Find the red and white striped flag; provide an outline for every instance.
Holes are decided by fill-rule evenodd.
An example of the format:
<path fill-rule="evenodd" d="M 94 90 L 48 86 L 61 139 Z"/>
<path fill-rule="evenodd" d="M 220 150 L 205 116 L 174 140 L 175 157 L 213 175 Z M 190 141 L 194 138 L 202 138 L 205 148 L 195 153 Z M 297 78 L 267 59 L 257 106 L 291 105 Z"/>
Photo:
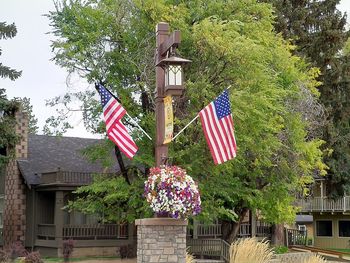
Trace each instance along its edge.
<path fill-rule="evenodd" d="M 119 148 L 128 158 L 132 159 L 137 152 L 138 148 L 124 125 L 121 121 L 122 117 L 126 114 L 126 111 L 116 99 L 111 95 L 109 91 L 100 84 L 98 86 L 98 90 L 100 94 L 104 117 L 108 138 L 114 142 Z"/>
<path fill-rule="evenodd" d="M 227 89 L 212 102 L 202 110 L 199 113 L 203 129 L 206 139 L 208 145 L 213 158 L 215 164 L 220 164 L 225 162 L 236 157 L 236 152 L 237 148 L 234 133 L 234 128 L 229 98 Z"/>

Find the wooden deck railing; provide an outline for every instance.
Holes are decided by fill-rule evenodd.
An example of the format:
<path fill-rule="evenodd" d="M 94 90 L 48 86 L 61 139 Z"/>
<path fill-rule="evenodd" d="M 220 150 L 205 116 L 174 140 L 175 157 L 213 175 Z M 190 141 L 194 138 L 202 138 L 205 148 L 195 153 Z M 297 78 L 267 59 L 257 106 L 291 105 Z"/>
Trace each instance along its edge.
<path fill-rule="evenodd" d="M 208 224 L 210 225 L 202 224 L 196 224 L 194 225 L 194 229 L 188 230 L 187 236 L 191 236 L 193 235 L 194 240 L 195 239 L 200 238 L 221 238 L 222 236 L 221 224 L 217 223 L 218 224 Z M 257 221 L 256 224 L 256 230 L 255 232 L 257 237 L 271 237 L 271 233 L 272 233 L 270 225 L 261 221 Z M 239 230 L 238 237 L 242 238 L 251 236 L 251 228 L 249 223 L 242 223 L 240 226 Z"/>
<path fill-rule="evenodd" d="M 55 225 L 53 224 L 38 224 L 37 233 L 37 235 L 38 239 L 53 240 L 55 239 Z"/>
<path fill-rule="evenodd" d="M 200 257 L 207 256 L 220 258 L 222 253 L 222 240 L 220 239 L 190 239 L 188 240 L 187 241 L 187 245 L 190 253 L 192 254 Z"/>
<path fill-rule="evenodd" d="M 259 237 L 266 237 L 270 238 L 272 234 L 272 226 L 269 224 L 261 221 L 257 221 L 256 230 L 256 236 Z"/>
<path fill-rule="evenodd" d="M 128 224 L 97 224 L 95 225 L 64 225 L 62 232 L 62 237 L 66 239 L 69 238 L 77 240 L 99 240 L 122 239 L 128 239 Z M 37 235 L 37 239 L 52 240 L 56 239 L 55 233 L 56 229 L 55 225 L 51 224 L 38 224 Z"/>
<path fill-rule="evenodd" d="M 63 171 L 54 171 L 56 172 L 51 172 L 43 173 L 41 177 L 41 183 L 44 184 L 69 184 L 82 185 L 86 185 L 92 183 L 94 173 L 73 172 Z M 113 174 L 105 173 L 104 175 L 108 176 Z"/>
<path fill-rule="evenodd" d="M 301 199 L 297 201 L 297 206 L 301 207 L 301 212 L 313 212 L 311 211 L 320 212 L 346 212 L 350 211 L 350 196 L 345 196 L 338 199 L 331 199 L 327 197 L 317 197 L 305 199 Z"/>
<path fill-rule="evenodd" d="M 256 224 L 256 229 L 255 233 L 257 237 L 265 237 L 269 238 L 271 237 L 272 229 L 270 224 L 259 221 L 257 221 Z M 251 227 L 249 223 L 242 223 L 239 230 L 238 237 L 243 238 L 250 237 L 251 235 Z"/>
<path fill-rule="evenodd" d="M 208 225 L 202 224 L 197 224 L 197 236 L 200 237 L 210 237 L 217 238 L 222 236 L 221 225 L 222 224 L 212 224 Z"/>
<path fill-rule="evenodd" d="M 95 225 L 65 225 L 63 228 L 63 238 L 81 239 L 85 239 L 89 240 L 93 239 L 97 240 L 98 239 L 124 239 L 128 238 L 128 228 L 127 224 L 99 224 Z"/>
<path fill-rule="evenodd" d="M 250 224 L 248 223 L 242 223 L 240 226 L 240 227 L 239 231 L 238 236 L 242 238 L 246 237 L 250 237 L 251 233 Z"/>

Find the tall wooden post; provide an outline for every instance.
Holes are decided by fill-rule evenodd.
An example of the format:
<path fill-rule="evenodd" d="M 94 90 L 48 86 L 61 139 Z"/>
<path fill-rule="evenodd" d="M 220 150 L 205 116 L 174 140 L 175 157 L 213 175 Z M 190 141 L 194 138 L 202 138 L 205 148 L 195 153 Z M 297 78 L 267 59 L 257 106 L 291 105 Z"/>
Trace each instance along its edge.
<path fill-rule="evenodd" d="M 157 66 L 156 69 L 156 92 L 155 99 L 156 107 L 155 111 L 156 123 L 156 141 L 155 152 L 156 166 L 162 165 L 166 160 L 168 156 L 168 146 L 165 144 L 163 144 L 164 140 L 165 124 L 164 107 L 164 103 L 163 101 L 165 96 L 164 92 L 165 86 L 165 72 L 161 67 Z M 168 38 L 169 34 L 169 25 L 163 22 L 156 25 L 156 60 L 159 61 L 166 57 L 160 53 L 160 48 L 161 44 L 165 42 Z"/>
<path fill-rule="evenodd" d="M 55 233 L 55 237 L 56 243 L 59 249 L 62 249 L 63 233 L 63 211 L 62 209 L 64 205 L 64 195 L 63 191 L 56 191 L 55 196 L 55 211 L 54 215 Z M 58 252 L 60 253 L 61 252 L 62 254 L 62 251 Z"/>

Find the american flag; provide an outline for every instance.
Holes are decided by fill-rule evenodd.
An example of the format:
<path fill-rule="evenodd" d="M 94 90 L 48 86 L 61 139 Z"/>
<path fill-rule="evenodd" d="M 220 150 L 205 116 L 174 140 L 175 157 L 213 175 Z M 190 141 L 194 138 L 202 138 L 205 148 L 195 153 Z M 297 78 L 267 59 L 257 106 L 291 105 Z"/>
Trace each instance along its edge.
<path fill-rule="evenodd" d="M 202 125 L 203 130 L 215 164 L 220 164 L 225 162 L 236 157 L 236 148 L 237 150 L 236 142 L 234 134 L 234 128 L 228 92 L 226 89 L 221 95 L 220 95 L 212 102 L 202 110 L 199 113 Z"/>
<path fill-rule="evenodd" d="M 107 134 L 109 139 L 115 143 L 119 148 L 127 157 L 131 159 L 137 152 L 138 148 L 133 140 L 129 134 L 126 128 L 121 121 L 122 117 L 126 114 L 126 111 L 121 105 L 110 93 L 107 89 L 100 84 L 98 86 L 98 90 L 100 94 L 103 111 L 104 118 L 106 125 Z"/>

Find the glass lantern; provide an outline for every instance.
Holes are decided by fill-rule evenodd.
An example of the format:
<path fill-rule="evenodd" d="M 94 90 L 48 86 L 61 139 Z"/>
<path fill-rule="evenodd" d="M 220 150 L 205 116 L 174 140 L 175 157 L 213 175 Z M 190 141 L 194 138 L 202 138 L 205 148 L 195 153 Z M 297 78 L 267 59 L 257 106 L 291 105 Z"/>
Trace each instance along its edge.
<path fill-rule="evenodd" d="M 183 66 L 191 61 L 189 60 L 174 56 L 161 60 L 157 65 L 163 68 L 165 72 L 165 95 L 179 96 L 182 95 L 184 88 L 183 70 Z"/>

